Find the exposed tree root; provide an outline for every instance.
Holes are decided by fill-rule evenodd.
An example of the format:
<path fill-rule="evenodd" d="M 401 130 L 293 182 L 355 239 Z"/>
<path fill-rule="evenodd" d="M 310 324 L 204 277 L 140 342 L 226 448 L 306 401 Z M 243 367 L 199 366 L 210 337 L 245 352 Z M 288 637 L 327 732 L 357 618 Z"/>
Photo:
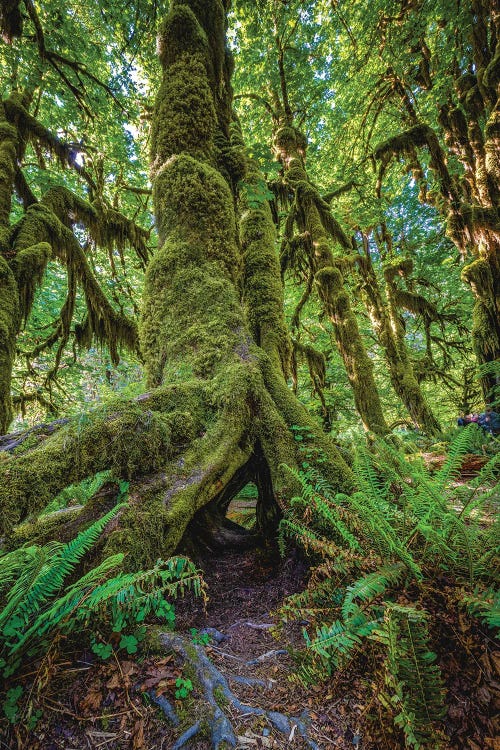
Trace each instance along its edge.
<path fill-rule="evenodd" d="M 22 445 L 27 439 L 35 437 L 37 441 L 41 441 L 47 436 L 54 433 L 61 427 L 68 423 L 69 419 L 59 419 L 49 423 L 41 423 L 27 429 L 10 433 L 0 436 L 0 451 L 11 452 Z"/>
<path fill-rule="evenodd" d="M 238 737 L 226 710 L 220 706 L 221 700 L 241 714 L 261 717 L 278 731 L 288 737 L 296 731 L 312 750 L 319 750 L 319 746 L 310 738 L 303 718 L 289 717 L 281 713 L 243 704 L 229 686 L 228 679 L 247 685 L 265 687 L 265 683 L 261 680 L 237 676 L 226 677 L 214 665 L 207 656 L 203 646 L 194 644 L 180 636 L 165 633 L 160 636 L 161 643 L 170 651 L 175 653 L 194 670 L 197 682 L 203 693 L 204 700 L 210 709 L 210 716 L 208 720 L 213 750 L 222 750 L 222 748 L 236 748 L 238 744 Z M 172 747 L 172 750 L 179 750 L 203 728 L 202 721 L 197 721 L 185 732 L 181 735 Z M 178 719 L 171 705 L 164 699 L 152 695 L 153 700 L 163 711 L 168 719 L 176 725 Z"/>

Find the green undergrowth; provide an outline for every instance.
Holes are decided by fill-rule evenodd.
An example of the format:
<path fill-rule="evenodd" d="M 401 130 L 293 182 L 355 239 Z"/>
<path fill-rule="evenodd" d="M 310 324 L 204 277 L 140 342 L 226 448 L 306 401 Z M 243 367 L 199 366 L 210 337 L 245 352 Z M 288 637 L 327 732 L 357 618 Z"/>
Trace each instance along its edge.
<path fill-rule="evenodd" d="M 95 494 L 102 488 L 105 483 L 113 479 L 111 471 L 103 471 L 78 483 L 69 486 L 63 490 L 46 506 L 41 515 L 45 515 L 75 505 L 83 505 Z"/>
<path fill-rule="evenodd" d="M 305 649 L 300 653 L 297 679 L 308 685 L 345 669 L 362 650 L 369 662 L 378 702 L 404 732 L 406 747 L 435 748 L 447 746 L 442 723 L 445 712 L 444 683 L 433 648 L 433 632 L 443 611 L 457 618 L 459 607 L 467 613 L 470 628 L 474 617 L 491 628 L 500 628 L 498 581 L 495 575 L 500 547 L 498 504 L 500 497 L 500 452 L 493 456 L 476 477 L 465 484 L 457 481 L 463 457 L 477 438 L 475 425 L 461 431 L 449 447 L 444 465 L 432 474 L 420 458 L 406 455 L 389 443 L 378 439 L 370 450 L 359 444 L 354 465 L 357 490 L 350 495 L 334 492 L 325 479 L 305 461 L 301 471 L 290 470 L 302 487 L 301 494 L 292 499 L 290 509 L 280 526 L 280 543 L 283 549 L 288 538 L 301 545 L 310 557 L 313 566 L 307 590 L 286 599 L 280 611 L 283 621 L 305 620 Z"/>
<path fill-rule="evenodd" d="M 111 555 L 79 577 L 80 566 L 95 546 L 103 530 L 125 508 L 122 502 L 67 544 L 52 542 L 43 546 L 23 546 L 11 552 L 0 554 L 0 669 L 4 682 L 0 690 L 4 720 L 12 724 L 21 724 L 27 729 L 33 729 L 41 715 L 40 702 L 44 664 L 48 666 L 64 648 L 68 640 L 86 638 L 97 657 L 107 660 L 116 650 L 129 655 L 135 653 L 146 634 L 145 622 L 151 618 L 172 629 L 175 619 L 174 600 L 188 591 L 204 596 L 204 585 L 199 572 L 187 558 L 177 557 L 158 561 L 151 569 L 131 573 L 122 571 L 124 554 Z M 28 675 L 37 674 L 34 681 Z M 102 481 L 102 476 L 93 481 Z"/>

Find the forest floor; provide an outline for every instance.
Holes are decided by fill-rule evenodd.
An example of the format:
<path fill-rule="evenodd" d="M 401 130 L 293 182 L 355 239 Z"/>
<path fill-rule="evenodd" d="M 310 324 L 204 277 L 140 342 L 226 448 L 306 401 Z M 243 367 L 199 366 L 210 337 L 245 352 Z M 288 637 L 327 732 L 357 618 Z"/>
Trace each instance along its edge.
<path fill-rule="evenodd" d="M 235 730 L 240 750 L 265 748 L 302 750 L 311 746 L 325 750 L 394 750 L 405 747 L 401 734 L 381 714 L 377 694 L 381 687 L 362 654 L 349 668 L 323 683 L 305 687 L 289 679 L 295 671 L 294 651 L 303 645 L 301 623 L 280 625 L 279 608 L 286 596 L 304 589 L 307 581 L 308 569 L 297 553 L 282 560 L 275 550 L 256 549 L 206 558 L 200 562 L 208 589 L 208 603 L 189 597 L 176 602 L 176 631 L 208 656 L 243 704 L 286 715 L 291 720 L 282 732 L 266 717 L 238 711 L 219 693 L 217 700 Z M 117 655 L 104 663 L 82 646 L 56 650 L 54 659 L 46 659 L 35 675 L 43 689 L 31 698 L 44 711 L 36 729 L 28 734 L 0 726 L 0 748 L 44 750 L 171 750 L 186 728 L 210 714 L 202 691 L 193 678 L 194 688 L 184 699 L 175 700 L 176 680 L 193 677 L 191 668 L 160 643 L 159 628 L 152 627 L 138 655 Z M 447 715 L 444 723 L 451 741 L 444 746 L 450 750 L 500 750 L 500 741 L 495 737 L 494 716 L 500 705 L 500 650 L 485 630 L 464 625 L 462 637 L 460 618 L 446 613 L 445 599 L 435 638 L 439 640 L 440 664 L 447 686 Z M 170 701 L 180 721 L 175 728 L 149 696 L 151 692 Z M 200 733 L 183 745 L 190 750 L 208 750 L 213 746 L 209 736 Z M 202 631 L 206 629 L 217 636 L 207 643 Z M 300 722 L 307 727 L 308 741 L 300 736 Z M 263 684 L 248 684 L 255 679 Z M 300 717 L 298 725 L 292 717 Z"/>

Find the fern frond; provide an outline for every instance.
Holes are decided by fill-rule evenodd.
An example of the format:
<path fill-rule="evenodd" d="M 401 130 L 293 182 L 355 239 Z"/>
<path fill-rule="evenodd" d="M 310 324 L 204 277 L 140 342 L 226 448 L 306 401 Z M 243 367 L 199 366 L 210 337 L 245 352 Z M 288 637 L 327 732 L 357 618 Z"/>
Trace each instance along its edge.
<path fill-rule="evenodd" d="M 497 630 L 497 638 L 500 634 L 500 590 L 491 587 L 485 590 L 479 590 L 477 587 L 472 594 L 464 594 L 463 600 L 468 611 L 473 615 L 477 617 L 491 628 Z"/>
<path fill-rule="evenodd" d="M 474 440 L 476 432 L 481 428 L 474 424 L 468 425 L 459 432 L 450 445 L 447 452 L 447 457 L 443 465 L 433 477 L 433 481 L 438 490 L 443 492 L 451 480 L 457 477 L 460 470 L 463 460 L 464 455 L 469 452 Z"/>
<path fill-rule="evenodd" d="M 18 615 L 28 622 L 37 614 L 40 607 L 61 588 L 66 578 L 73 570 L 84 554 L 92 548 L 107 524 L 125 506 L 121 504 L 114 507 L 104 516 L 96 521 L 87 529 L 79 534 L 71 541 L 65 545 L 53 545 L 49 548 L 52 552 L 45 565 L 41 568 L 39 573 L 17 604 Z"/>
<path fill-rule="evenodd" d="M 307 649 L 333 664 L 337 668 L 341 668 L 351 659 L 356 648 L 362 643 L 362 639 L 370 635 L 377 626 L 377 622 L 361 615 L 344 622 L 338 620 L 329 625 L 325 625 L 317 629 L 315 638 L 311 641 L 304 631 Z"/>
<path fill-rule="evenodd" d="M 386 591 L 388 587 L 395 585 L 401 578 L 404 572 L 405 568 L 400 562 L 392 565 L 379 568 L 377 571 L 367 574 L 358 580 L 352 585 L 347 587 L 346 593 L 342 607 L 342 616 L 345 622 L 352 616 L 359 611 L 359 604 L 355 602 L 358 600 L 363 605 L 369 604 L 377 597 Z"/>
<path fill-rule="evenodd" d="M 429 650 L 426 613 L 410 607 L 404 607 L 394 604 L 386 604 L 382 626 L 373 633 L 374 638 L 385 645 L 387 649 L 386 668 L 386 682 L 394 692 L 393 701 L 399 711 L 394 721 L 404 730 L 408 743 L 417 748 L 427 745 L 437 749 L 440 745 L 436 724 L 442 720 L 445 711 L 444 704 L 444 690 L 440 671 L 435 663 L 435 654 Z"/>
<path fill-rule="evenodd" d="M 386 506 L 388 502 L 387 493 L 387 485 L 375 468 L 373 455 L 369 453 L 365 447 L 361 445 L 357 447 L 354 467 L 355 475 L 359 483 L 361 491 L 372 498 L 382 507 Z"/>

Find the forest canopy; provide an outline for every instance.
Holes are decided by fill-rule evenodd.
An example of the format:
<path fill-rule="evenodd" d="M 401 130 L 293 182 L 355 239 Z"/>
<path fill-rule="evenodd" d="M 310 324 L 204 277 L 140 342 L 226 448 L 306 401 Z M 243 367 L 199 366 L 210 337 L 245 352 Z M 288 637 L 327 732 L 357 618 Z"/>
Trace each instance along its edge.
<path fill-rule="evenodd" d="M 254 205 L 269 200 L 277 232 L 276 245 L 285 287 L 286 321 L 291 333 L 291 376 L 301 398 L 336 433 L 361 425 L 380 434 L 396 422 L 434 434 L 463 414 L 495 402 L 499 346 L 498 320 L 496 94 L 498 67 L 494 21 L 485 9 L 451 3 L 355 4 L 347 9 L 331 3 L 238 3 L 230 9 L 228 36 L 234 59 L 234 106 L 250 156 L 261 171 L 253 182 L 237 179 L 237 192 Z M 126 10 L 113 6 L 48 4 L 6 3 L 3 12 L 2 79 L 4 103 L 4 236 L 2 253 L 14 275 L 19 302 L 8 300 L 14 281 L 5 268 L 2 319 L 2 426 L 5 433 L 14 414 L 29 414 L 30 423 L 82 409 L 82 403 L 105 398 L 126 386 L 140 393 L 142 370 L 136 326 L 142 298 L 143 271 L 157 243 L 148 166 L 151 143 L 151 121 L 159 69 L 154 51 L 157 23 L 167 8 L 140 2 Z M 321 264 L 332 260 L 342 279 L 341 303 L 350 307 L 341 327 L 317 283 Z M 297 131 L 306 171 L 290 179 L 277 136 L 285 124 Z M 324 243 L 332 257 L 325 261 L 313 258 L 309 244 Z M 313 203 L 319 224 L 312 229 L 300 196 Z M 49 226 L 48 211 L 64 226 Z M 15 163 L 7 164 L 16 149 Z"/>

